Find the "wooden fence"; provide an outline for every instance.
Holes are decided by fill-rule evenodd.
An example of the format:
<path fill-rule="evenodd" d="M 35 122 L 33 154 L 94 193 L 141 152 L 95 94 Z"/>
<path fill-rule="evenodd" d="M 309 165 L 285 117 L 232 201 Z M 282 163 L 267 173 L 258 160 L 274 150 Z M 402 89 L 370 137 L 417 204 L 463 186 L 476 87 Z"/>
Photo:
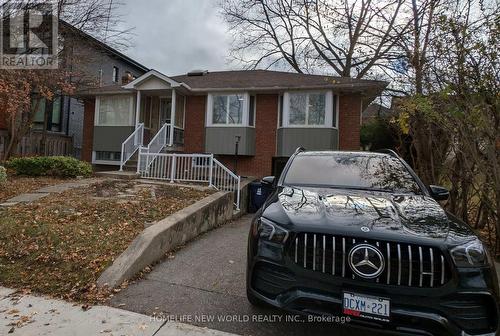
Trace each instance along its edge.
<path fill-rule="evenodd" d="M 25 136 L 20 142 L 14 154 L 16 156 L 72 156 L 74 152 L 73 143 L 73 138 L 68 136 L 58 134 L 50 133 L 45 134 L 45 146 L 44 143 L 44 136 L 42 132 L 32 131 L 29 135 Z M 6 149 L 8 145 L 8 142 L 6 132 L 0 131 L 0 160 L 2 160 Z"/>

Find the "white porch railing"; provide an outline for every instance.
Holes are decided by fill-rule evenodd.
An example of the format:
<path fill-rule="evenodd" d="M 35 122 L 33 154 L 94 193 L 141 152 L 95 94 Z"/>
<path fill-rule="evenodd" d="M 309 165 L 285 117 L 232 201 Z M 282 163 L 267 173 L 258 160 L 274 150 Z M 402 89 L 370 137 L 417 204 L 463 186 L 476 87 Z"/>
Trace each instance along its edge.
<path fill-rule="evenodd" d="M 235 197 L 235 206 L 239 211 L 240 205 L 240 190 L 241 178 L 232 172 L 210 154 L 179 154 L 149 153 L 143 148 L 140 149 L 138 162 L 139 172 L 142 178 L 161 180 L 166 180 L 172 183 L 177 182 L 189 182 L 206 183 L 218 190 L 234 192 Z M 143 165 L 142 161 L 148 163 Z"/>
<path fill-rule="evenodd" d="M 169 138 L 170 128 L 170 124 L 164 124 L 150 142 L 147 148 L 148 148 L 148 152 L 153 154 L 156 153 L 160 153 L 163 148 L 167 145 L 167 142 Z"/>
<path fill-rule="evenodd" d="M 137 125 L 133 133 L 122 143 L 121 154 L 120 167 L 120 171 L 123 171 L 123 167 L 125 164 L 135 153 L 143 144 L 144 134 L 144 124 L 142 123 Z"/>
<path fill-rule="evenodd" d="M 235 174 L 226 167 L 216 159 L 212 156 L 212 166 L 210 180 L 211 180 L 210 185 L 211 185 L 218 190 L 231 191 L 235 191 L 235 197 L 236 203 L 235 203 L 237 210 L 239 210 L 240 202 L 240 195 L 241 177 Z"/>
<path fill-rule="evenodd" d="M 162 149 L 166 146 L 169 139 L 169 135 L 171 130 L 171 124 L 164 124 L 156 134 L 150 142 L 147 147 L 141 147 L 140 153 L 148 153 L 154 155 L 160 153 Z M 143 170 L 147 167 L 155 160 L 156 156 L 147 156 L 145 161 L 144 159 L 140 164 L 138 163 L 137 167 L 138 171 Z"/>

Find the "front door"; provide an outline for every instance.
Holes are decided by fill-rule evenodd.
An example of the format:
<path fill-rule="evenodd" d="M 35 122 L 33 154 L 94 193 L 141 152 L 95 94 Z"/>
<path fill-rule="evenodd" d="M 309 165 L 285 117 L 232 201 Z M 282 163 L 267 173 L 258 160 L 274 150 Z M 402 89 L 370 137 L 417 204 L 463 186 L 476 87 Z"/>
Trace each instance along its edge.
<path fill-rule="evenodd" d="M 165 98 L 167 97 L 163 98 L 160 98 L 159 111 L 160 120 L 160 124 L 162 127 L 164 123 L 170 124 L 171 120 L 171 98 Z"/>

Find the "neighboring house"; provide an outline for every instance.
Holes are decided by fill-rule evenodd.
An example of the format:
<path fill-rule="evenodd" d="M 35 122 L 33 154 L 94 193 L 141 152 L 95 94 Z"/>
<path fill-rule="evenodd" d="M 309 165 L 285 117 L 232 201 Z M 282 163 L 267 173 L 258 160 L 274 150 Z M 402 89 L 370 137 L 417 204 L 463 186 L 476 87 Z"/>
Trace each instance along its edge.
<path fill-rule="evenodd" d="M 395 115 L 393 110 L 382 105 L 376 103 L 372 103 L 363 111 L 362 118 L 362 125 L 365 125 L 373 121 L 377 118 L 390 118 Z"/>
<path fill-rule="evenodd" d="M 129 83 L 87 90 L 80 93 L 85 102 L 85 117 L 83 159 L 96 164 L 119 165 L 122 157 L 122 144 L 135 130 L 144 125 L 144 141 L 145 147 L 158 131 L 167 128 L 167 151 L 190 153 L 212 153 L 230 169 L 234 169 L 235 155 L 235 144 L 238 139 L 238 175 L 262 177 L 279 171 L 279 167 L 300 145 L 310 150 L 360 150 L 361 113 L 386 86 L 386 82 L 261 70 L 212 72 L 202 71 L 171 77 L 152 70 Z"/>
<path fill-rule="evenodd" d="M 79 76 L 70 78 L 77 88 L 106 86 L 121 83 L 123 76 L 134 78 L 141 76 L 149 69 L 118 51 L 64 22 L 60 21 L 59 29 L 63 52 L 60 66 Z M 72 155 L 80 159 L 83 142 L 83 119 L 84 113 L 83 102 L 75 97 L 65 96 L 57 96 L 51 101 L 43 100 L 35 114 L 31 132 L 21 140 L 16 155 Z M 6 122 L 0 110 L 0 160 L 6 144 Z M 46 145 L 42 151 L 42 133 L 46 140 Z M 45 121 L 45 115 L 47 115 L 47 128 L 44 127 Z"/>

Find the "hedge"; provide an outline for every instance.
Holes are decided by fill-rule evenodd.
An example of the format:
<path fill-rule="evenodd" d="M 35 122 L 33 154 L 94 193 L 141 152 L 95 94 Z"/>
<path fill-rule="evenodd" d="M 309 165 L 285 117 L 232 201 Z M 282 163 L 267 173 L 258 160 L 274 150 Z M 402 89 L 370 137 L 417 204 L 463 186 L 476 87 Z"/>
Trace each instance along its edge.
<path fill-rule="evenodd" d="M 28 157 L 24 158 L 16 158 L 7 162 L 7 167 L 13 170 L 16 175 L 33 176 L 73 177 L 81 176 L 86 177 L 92 175 L 92 168 L 90 164 L 70 157 Z"/>

